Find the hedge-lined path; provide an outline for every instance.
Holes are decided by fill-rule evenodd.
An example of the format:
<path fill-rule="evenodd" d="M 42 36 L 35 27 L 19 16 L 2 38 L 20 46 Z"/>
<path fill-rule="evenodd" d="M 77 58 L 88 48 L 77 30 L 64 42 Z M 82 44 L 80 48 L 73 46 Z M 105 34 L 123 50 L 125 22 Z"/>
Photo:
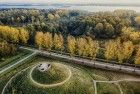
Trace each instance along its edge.
<path fill-rule="evenodd" d="M 73 61 L 74 63 L 88 66 L 97 68 L 104 69 L 108 70 L 121 72 L 135 74 L 140 75 L 140 68 L 130 66 L 115 64 L 107 63 L 93 60 L 85 59 L 78 57 L 71 56 L 63 54 L 51 52 L 46 51 L 42 50 L 40 50 L 33 48 L 21 46 L 18 48 L 31 51 L 35 52 L 33 51 L 35 51 L 42 55 L 49 57 L 51 57 L 63 59 L 70 61 Z"/>

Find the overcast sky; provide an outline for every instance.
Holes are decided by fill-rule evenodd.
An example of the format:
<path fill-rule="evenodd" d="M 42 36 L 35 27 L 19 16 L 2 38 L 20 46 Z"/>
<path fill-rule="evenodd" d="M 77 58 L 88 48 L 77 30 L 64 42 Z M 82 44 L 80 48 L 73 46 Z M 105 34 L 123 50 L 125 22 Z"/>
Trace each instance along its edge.
<path fill-rule="evenodd" d="M 138 4 L 139 3 L 140 5 L 140 0 L 0 0 L 0 3 L 128 3 L 133 4 L 131 3 L 136 4 L 134 3 Z"/>

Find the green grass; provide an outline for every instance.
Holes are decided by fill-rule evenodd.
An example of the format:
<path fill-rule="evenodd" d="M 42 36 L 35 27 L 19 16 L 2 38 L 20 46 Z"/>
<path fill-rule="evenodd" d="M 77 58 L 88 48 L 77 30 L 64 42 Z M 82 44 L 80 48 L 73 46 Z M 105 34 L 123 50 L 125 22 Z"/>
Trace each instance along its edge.
<path fill-rule="evenodd" d="M 1 93 L 3 88 L 10 78 L 20 71 L 29 66 L 33 64 L 34 63 L 36 63 L 31 61 L 36 58 L 32 58 L 29 62 L 28 60 L 28 64 L 24 64 L 17 67 L 18 68 L 13 69 L 5 74 L 6 75 L 0 76 L 0 91 Z"/>
<path fill-rule="evenodd" d="M 119 88 L 113 83 L 97 83 L 97 87 L 98 91 L 97 89 L 98 93 L 99 94 L 120 94 Z"/>
<path fill-rule="evenodd" d="M 123 90 L 124 94 L 140 94 L 140 82 L 120 82 L 121 88 L 123 88 Z"/>
<path fill-rule="evenodd" d="M 26 51 L 18 51 L 14 56 L 10 56 L 4 57 L 4 60 L 0 61 L 0 68 L 1 68 L 11 63 L 12 62 L 17 60 L 28 54 L 28 52 Z"/>
<path fill-rule="evenodd" d="M 25 63 L 21 65 L 17 66 L 16 67 L 11 69 L 7 71 L 6 70 L 6 74 L 2 74 L 2 76 L 0 76 L 0 92 L 1 92 L 3 88 L 10 78 L 15 75 L 18 71 L 20 71 L 25 68 L 29 66 L 31 66 L 29 65 L 35 62 L 30 62 L 35 58 L 33 57 L 32 59 L 24 61 L 28 63 L 28 64 Z M 19 54 L 16 54 L 16 56 L 11 56 L 8 58 L 7 58 L 5 62 L 6 62 L 9 62 L 7 64 L 5 63 L 5 67 L 4 65 L 3 68 L 10 65 L 11 64 L 16 63 L 14 62 L 21 60 L 19 59 L 23 59 L 24 56 L 25 58 L 25 56 L 30 54 L 31 52 L 24 50 L 21 51 L 20 49 L 17 53 L 19 53 Z M 20 53 L 20 56 L 22 53 L 22 56 L 21 56 L 17 59 L 14 60 L 12 59 L 18 56 L 19 56 Z"/>
<path fill-rule="evenodd" d="M 48 88 L 44 88 L 34 85 L 30 80 L 28 74 L 30 70 L 30 69 L 27 70 L 18 75 L 17 77 L 13 79 L 11 85 L 10 83 L 6 89 L 6 90 L 5 94 L 12 94 L 13 90 L 14 91 L 16 92 L 13 94 L 47 94 L 45 93 L 52 94 L 94 94 L 94 90 L 93 79 L 96 80 L 102 80 L 106 81 L 115 80 L 119 80 L 129 78 L 127 79 L 140 78 L 139 76 L 134 76 L 127 74 L 109 71 L 98 69 L 92 68 L 74 64 L 56 60 L 45 58 L 36 57 L 33 61 L 27 62 L 15 69 L 0 78 L 0 90 L 2 90 L 2 88 L 4 85 L 9 79 L 11 77 L 19 71 L 28 67 L 34 64 L 38 64 L 42 62 L 50 62 L 50 64 L 56 63 L 60 63 L 65 65 L 69 67 L 71 69 L 72 73 L 72 75 L 69 81 L 64 84 L 60 86 Z M 64 75 L 59 73 L 64 73 L 65 70 L 61 71 L 60 71 L 54 66 L 55 71 L 53 70 L 54 71 L 50 70 L 51 71 L 47 74 L 40 74 L 39 72 L 35 72 L 34 76 L 33 75 L 34 80 L 39 81 L 37 82 L 49 84 L 49 82 L 52 83 L 57 83 L 56 79 L 57 80 L 61 80 L 61 76 L 63 78 Z M 97 88 L 98 94 L 120 94 L 120 91 L 116 84 L 112 83 L 97 83 Z M 124 94 L 140 94 L 140 82 L 119 82 Z M 57 75 L 52 75 L 53 73 L 53 71 Z M 59 76 L 57 73 L 57 72 L 60 74 Z M 49 76 L 49 78 L 47 77 L 45 76 Z"/>
<path fill-rule="evenodd" d="M 92 81 L 91 77 L 83 71 L 81 71 L 82 69 L 79 70 L 79 69 L 74 68 L 67 65 L 71 70 L 72 72 L 72 77 L 67 82 L 62 85 L 56 87 L 44 88 L 39 88 L 38 86 L 34 85 L 31 83 L 29 78 L 28 75 L 29 70 L 26 71 L 16 77 L 13 81 L 10 87 L 10 84 L 8 88 L 8 91 L 6 93 L 10 94 L 9 91 L 12 92 L 13 87 L 16 91 L 20 90 L 25 94 L 47 94 L 45 93 L 52 94 L 93 94 L 94 90 L 93 86 L 91 85 L 93 84 Z M 19 92 L 15 93 L 18 94 L 18 93 Z M 48 78 L 47 80 L 49 80 Z"/>
<path fill-rule="evenodd" d="M 53 84 L 58 83 L 66 79 L 68 75 L 66 72 L 67 72 L 66 68 L 60 67 L 53 64 L 52 64 L 50 69 L 48 71 L 44 72 L 40 72 L 38 69 L 34 69 L 34 71 L 32 73 L 32 78 L 36 81 L 42 84 Z"/>
<path fill-rule="evenodd" d="M 28 50 L 28 52 L 24 50 L 23 51 L 19 52 L 21 51 L 18 52 L 22 53 L 22 56 L 18 57 L 20 58 L 15 59 L 10 62 L 7 63 L 9 64 L 7 64 L 1 68 L 0 67 L 0 71 L 3 70 L 3 69 L 8 67 L 14 64 L 22 59 L 32 53 L 33 52 L 29 52 Z M 14 69 L 20 65 L 20 64 L 17 65 L 7 70 L 0 74 L 0 78 L 1 77 L 5 74 L 9 72 L 11 72 L 12 69 Z M 25 61 L 26 61 L 26 60 L 25 59 Z"/>

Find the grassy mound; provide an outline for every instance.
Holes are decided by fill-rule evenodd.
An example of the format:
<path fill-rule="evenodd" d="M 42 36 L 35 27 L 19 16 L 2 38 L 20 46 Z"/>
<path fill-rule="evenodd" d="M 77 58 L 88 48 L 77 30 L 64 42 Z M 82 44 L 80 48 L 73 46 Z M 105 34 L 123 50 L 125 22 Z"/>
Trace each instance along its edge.
<path fill-rule="evenodd" d="M 53 64 L 52 64 L 50 69 L 49 70 L 44 72 L 40 72 L 37 68 L 34 69 L 32 73 L 32 78 L 37 82 L 41 84 L 53 84 L 61 82 L 67 78 L 68 74 L 66 73 L 67 69 L 63 67 L 57 66 Z"/>
<path fill-rule="evenodd" d="M 67 72 L 67 68 L 71 70 L 71 75 L 69 80 L 68 80 L 63 84 L 52 87 L 46 87 L 38 86 L 38 84 L 34 84 L 31 80 L 29 75 L 31 69 L 32 71 L 33 67 L 30 68 L 25 71 L 22 72 L 15 77 L 8 85 L 5 90 L 4 94 L 95 94 L 93 79 L 97 81 L 114 81 L 126 79 L 139 79 L 139 77 L 121 73 L 114 72 L 98 69 L 82 66 L 74 64 L 67 63 L 65 62 L 61 62 L 53 60 L 49 60 L 47 59 L 47 62 L 50 62 L 52 65 L 52 69 L 44 73 L 41 73 L 35 69 L 32 72 L 32 78 L 36 81 L 42 84 L 48 85 L 60 83 L 64 81 L 65 79 L 69 78 L 69 72 Z M 98 82 L 96 83 L 97 93 L 100 94 L 120 94 L 122 91 L 123 93 L 124 94 L 140 94 L 140 82 L 133 82 L 121 81 L 123 82 L 114 83 Z M 35 60 L 33 63 L 35 64 L 39 62 L 43 62 L 46 61 L 46 59 L 38 59 L 38 61 Z M 66 67 L 57 65 L 58 63 L 61 65 L 65 65 Z M 118 83 L 119 85 L 121 87 L 118 87 Z"/>
<path fill-rule="evenodd" d="M 92 94 L 94 93 L 94 89 L 93 85 L 92 80 L 89 75 L 85 73 L 86 72 L 81 69 L 76 67 L 72 67 L 68 65 L 66 65 L 71 71 L 72 73 L 70 79 L 68 81 L 61 85 L 53 87 L 40 87 L 36 85 L 35 85 L 30 81 L 29 77 L 29 73 L 30 69 L 27 70 L 23 72 L 18 75 L 12 80 L 11 84 L 8 85 L 6 91 L 5 89 L 5 94 L 12 94 L 10 93 L 14 92 L 14 94 Z M 53 66 L 53 67 L 49 72 L 48 70 L 48 74 L 41 74 L 39 75 L 44 76 L 49 75 L 49 76 L 54 77 L 54 76 L 59 78 L 56 79 L 55 77 L 55 80 L 50 78 L 46 78 L 46 77 L 43 79 L 44 78 L 40 78 L 44 80 L 45 79 L 49 80 L 49 81 L 43 81 L 42 80 L 42 84 L 44 82 L 48 83 L 50 82 L 54 82 L 52 83 L 57 82 L 55 81 L 59 79 L 59 80 L 63 78 L 64 77 L 62 76 L 66 73 L 60 71 L 57 73 L 58 72 L 56 72 L 59 68 L 55 66 Z M 60 73 L 62 74 L 63 73 L 63 75 L 62 75 L 57 74 Z M 51 76 L 52 74 L 53 73 L 55 75 Z M 55 70 L 54 73 L 53 72 L 53 71 L 52 70 L 54 70 Z M 62 71 L 67 71 L 68 70 L 64 70 Z M 38 73 L 36 72 L 34 71 L 34 73 Z M 41 79 L 37 79 L 37 80 L 41 81 L 39 80 Z M 68 73 L 66 72 L 67 74 L 68 76 Z M 34 76 L 36 75 L 34 74 L 33 74 Z"/>

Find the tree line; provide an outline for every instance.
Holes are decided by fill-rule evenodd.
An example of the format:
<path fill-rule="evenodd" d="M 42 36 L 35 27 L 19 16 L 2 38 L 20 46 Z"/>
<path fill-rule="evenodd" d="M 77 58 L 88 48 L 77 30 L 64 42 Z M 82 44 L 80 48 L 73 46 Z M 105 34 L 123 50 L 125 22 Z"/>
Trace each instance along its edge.
<path fill-rule="evenodd" d="M 77 55 L 85 57 L 90 57 L 91 59 L 95 59 L 99 54 L 99 58 L 103 55 L 105 60 L 112 60 L 116 61 L 120 63 L 126 62 L 130 63 L 134 62 L 136 64 L 140 64 L 139 58 L 140 52 L 140 47 L 138 47 L 140 35 L 139 32 L 134 32 L 132 28 L 126 28 L 126 27 L 122 29 L 123 34 L 122 35 L 122 36 L 115 39 L 110 40 L 106 41 L 105 42 L 104 46 L 100 46 L 104 44 L 99 42 L 97 39 L 93 39 L 93 38 L 89 36 L 77 37 L 76 37 L 69 35 L 65 38 L 64 37 L 61 33 L 56 33 L 44 32 L 40 31 L 36 32 L 35 36 L 34 37 L 34 45 L 36 45 L 39 49 L 50 50 L 55 50 L 59 51 L 68 52 L 72 55 Z M 6 26 L 0 26 L 0 37 L 3 39 L 8 41 L 9 42 L 27 45 L 29 44 L 29 40 L 31 36 L 29 35 L 28 31 L 22 28 L 17 28 Z M 6 55 L 6 48 L 10 53 L 12 50 L 12 53 L 13 53 L 12 48 L 15 49 L 13 48 L 15 47 L 9 48 L 7 46 L 10 45 L 6 42 L 2 42 L 1 45 L 1 53 L 5 53 Z M 103 53 L 100 53 L 100 50 L 103 50 Z M 11 51 L 9 50 L 7 49 L 11 49 L 11 50 Z M 5 45 L 7 45 L 6 46 L 2 46 Z M 136 35 L 137 37 L 134 36 Z"/>
<path fill-rule="evenodd" d="M 57 50 L 61 51 L 68 52 L 72 55 L 78 55 L 93 58 L 97 57 L 109 60 L 113 60 L 117 61 L 121 63 L 130 61 L 130 57 L 134 59 L 131 61 L 133 62 L 137 60 L 135 58 L 138 58 L 138 52 L 139 47 L 136 46 L 139 45 L 140 41 L 140 35 L 139 31 L 140 27 L 140 19 L 139 14 L 134 11 L 126 10 L 116 10 L 112 12 L 103 12 L 91 13 L 78 11 L 58 10 L 49 10 L 27 9 L 1 9 L 0 12 L 0 37 L 10 42 L 22 44 L 29 44 L 36 45 L 40 48 L 46 49 L 49 50 Z M 9 26 L 4 26 L 6 25 L 11 25 Z M 115 50 L 117 49 L 118 51 Z"/>
<path fill-rule="evenodd" d="M 13 44 L 12 43 L 24 44 L 24 45 L 28 43 L 29 35 L 28 31 L 24 30 L 26 29 L 20 28 L 15 28 L 7 26 L 4 26 L 0 25 L 0 57 L 3 57 L 15 54 L 17 50 L 17 47 Z M 1 39 L 2 37 L 2 41 Z M 9 42 L 11 43 L 8 43 Z"/>
<path fill-rule="evenodd" d="M 99 49 L 99 45 L 98 41 L 94 40 L 90 37 L 84 37 L 86 38 L 79 37 L 81 38 L 76 38 L 72 36 L 68 36 L 67 41 L 68 46 L 67 44 L 67 46 L 68 52 L 72 54 L 73 56 L 74 54 L 77 55 L 86 57 L 90 57 L 91 59 L 95 59 Z"/>
<path fill-rule="evenodd" d="M 55 49 L 56 50 L 61 50 L 62 51 L 64 49 L 63 44 L 64 41 L 62 35 L 60 34 L 54 34 L 54 35 L 53 37 L 52 33 L 46 32 L 48 33 L 38 32 L 37 32 L 35 36 L 35 42 L 36 44 L 40 49 L 43 48 L 47 50 Z"/>
<path fill-rule="evenodd" d="M 64 44 L 64 39 L 62 35 L 60 34 L 54 34 L 54 37 L 52 33 L 49 33 L 37 32 L 35 38 L 35 42 L 37 46 L 41 49 L 52 50 L 57 50 L 65 52 L 69 52 L 72 55 L 78 55 L 84 57 L 89 57 L 91 59 L 96 59 L 96 58 L 99 53 L 100 55 L 99 50 L 104 49 L 103 51 L 104 53 L 104 59 L 108 60 L 109 61 L 116 61 L 120 63 L 125 63 L 123 62 L 130 63 L 134 62 L 136 64 L 140 64 L 140 47 L 133 44 L 133 42 L 129 40 L 125 41 L 123 41 L 119 38 L 107 41 L 105 44 L 104 48 L 101 48 L 99 42 L 96 40 L 94 40 L 90 37 L 80 37 L 76 38 L 70 35 L 67 38 L 67 45 L 65 49 Z"/>
<path fill-rule="evenodd" d="M 3 39 L 9 41 L 7 42 L 18 43 L 26 44 L 27 43 L 29 38 L 29 34 L 28 31 L 24 30 L 26 29 L 20 28 L 15 28 L 7 26 L 1 26 L 0 24 L 0 37 L 3 38 Z"/>
<path fill-rule="evenodd" d="M 16 53 L 17 49 L 15 45 L 7 43 L 6 41 L 0 41 L 0 59 L 5 56 L 14 55 Z"/>
<path fill-rule="evenodd" d="M 67 38 L 67 44 L 66 48 L 64 48 L 64 39 L 62 35 L 61 34 L 57 34 L 55 33 L 53 37 L 52 33 L 46 32 L 48 33 L 38 32 L 37 31 L 35 38 L 35 42 L 36 44 L 40 49 L 43 48 L 47 50 L 52 50 L 50 49 L 55 50 L 64 51 L 64 49 L 66 49 L 65 51 L 69 52 L 72 55 L 76 55 L 76 54 L 81 56 L 85 56 L 89 57 L 88 56 L 92 58 L 92 59 L 95 58 L 99 48 L 99 45 L 97 41 L 91 40 L 93 39 L 89 37 L 83 38 L 76 38 L 72 36 L 69 35 Z"/>

